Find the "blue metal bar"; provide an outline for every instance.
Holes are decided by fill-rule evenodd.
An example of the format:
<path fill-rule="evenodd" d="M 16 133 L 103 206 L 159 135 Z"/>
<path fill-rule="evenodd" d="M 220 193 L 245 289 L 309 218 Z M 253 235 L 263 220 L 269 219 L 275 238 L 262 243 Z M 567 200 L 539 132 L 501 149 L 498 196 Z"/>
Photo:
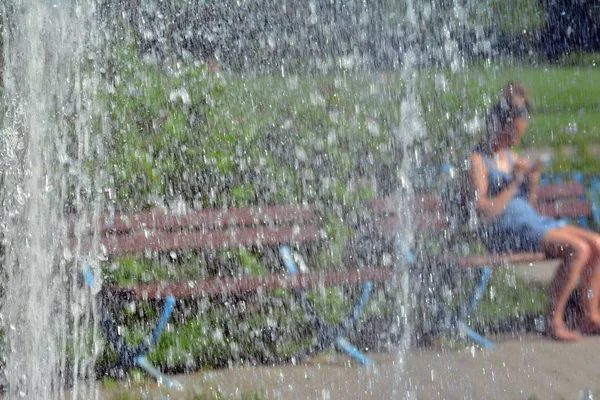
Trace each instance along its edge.
<path fill-rule="evenodd" d="M 159 385 L 161 384 L 170 389 L 183 390 L 183 385 L 176 381 L 169 378 L 151 364 L 147 359 L 145 355 L 158 341 L 173 311 L 176 300 L 172 295 L 165 299 L 165 304 L 160 318 L 154 330 L 147 340 L 143 341 L 141 345 L 134 349 L 125 343 L 120 336 L 114 322 L 110 319 L 106 310 L 101 311 L 101 325 L 111 343 L 119 355 L 119 365 L 123 368 L 128 369 L 136 365 L 146 372 L 156 380 Z M 85 279 L 90 289 L 94 289 L 95 281 L 93 271 L 88 267 L 84 272 Z"/>
<path fill-rule="evenodd" d="M 407 250 L 406 256 L 407 262 L 411 264 L 415 263 L 416 259 L 416 258 L 413 252 L 409 250 Z"/>
<path fill-rule="evenodd" d="M 481 335 L 468 326 L 464 321 L 458 321 L 457 326 L 460 332 L 464 334 L 468 337 L 473 341 L 481 346 L 485 349 L 490 349 L 494 347 L 494 343 Z"/>
<path fill-rule="evenodd" d="M 294 260 L 290 249 L 289 246 L 281 246 L 280 249 L 280 254 L 282 258 L 284 264 L 288 272 L 292 274 L 298 274 L 299 270 Z"/>
<path fill-rule="evenodd" d="M 482 276 L 479 283 L 475 289 L 474 293 L 469 302 L 468 309 L 467 307 L 466 314 L 468 315 L 475 309 L 482 298 L 488 285 L 491 276 L 492 270 L 490 267 L 484 266 L 482 269 Z"/>
<path fill-rule="evenodd" d="M 465 318 L 475 309 L 483 297 L 491 276 L 492 270 L 490 267 L 484 266 L 482 269 L 482 276 L 478 284 L 475 289 L 466 309 Z M 493 347 L 493 342 L 489 341 L 469 327 L 461 318 L 457 322 L 457 326 L 460 332 L 464 333 L 468 337 L 475 342 L 479 344 L 485 349 Z"/>
<path fill-rule="evenodd" d="M 173 296 L 168 296 L 165 300 L 165 305 L 160 319 L 157 325 L 152 333 L 151 339 L 150 346 L 154 346 L 158 341 L 173 311 L 176 300 Z"/>
<path fill-rule="evenodd" d="M 363 282 L 363 288 L 361 296 L 359 300 L 356 304 L 351 314 L 351 315 L 344 324 L 343 327 L 344 334 L 348 332 L 353 328 L 355 323 L 360 317 L 365 307 L 369 300 L 372 293 L 373 286 L 372 282 Z"/>
<path fill-rule="evenodd" d="M 361 352 L 353 345 L 349 342 L 343 336 L 339 336 L 336 340 L 336 345 L 340 350 L 345 352 L 353 358 L 357 360 L 364 365 L 371 365 L 375 362 L 370 358 L 366 356 Z"/>
<path fill-rule="evenodd" d="M 165 300 L 165 305 L 162 312 L 158 322 L 151 334 L 146 337 L 142 342 L 134 351 L 136 356 L 142 356 L 147 354 L 158 341 L 172 313 L 176 301 L 173 296 L 168 296 Z"/>
<path fill-rule="evenodd" d="M 92 269 L 88 267 L 87 269 L 86 267 L 85 273 L 84 273 L 86 281 L 90 289 L 93 289 L 95 284 L 95 281 Z"/>
<path fill-rule="evenodd" d="M 598 200 L 600 195 L 600 182 L 597 178 L 593 178 L 591 183 L 590 194 L 590 199 L 592 206 L 592 213 L 593 219 L 597 229 L 600 225 L 600 209 L 598 204 Z"/>
<path fill-rule="evenodd" d="M 136 364 L 142 369 L 155 379 L 159 385 L 164 385 L 168 389 L 183 390 L 184 386 L 177 381 L 169 378 L 151 364 L 145 356 L 138 356 L 136 359 Z"/>
<path fill-rule="evenodd" d="M 344 334 L 351 330 L 356 322 L 360 317 L 364 308 L 368 302 L 372 292 L 373 284 L 370 282 L 364 282 L 361 296 L 355 305 L 349 318 L 342 324 L 341 331 Z M 361 364 L 366 365 L 373 364 L 373 361 L 362 353 L 341 334 L 335 338 L 335 343 L 338 349 L 345 352 L 352 357 L 358 360 Z M 299 270 L 293 257 L 291 250 L 289 246 L 281 246 L 279 250 L 284 264 L 288 272 L 292 274 L 298 274 Z M 316 314 L 306 297 L 304 292 L 299 292 L 298 295 L 305 311 L 309 313 L 312 321 L 321 325 L 323 321 Z M 319 338 L 322 343 L 326 341 L 329 346 L 329 340 L 333 339 L 330 332 L 318 329 Z M 339 328 L 334 331 L 340 332 Z"/>

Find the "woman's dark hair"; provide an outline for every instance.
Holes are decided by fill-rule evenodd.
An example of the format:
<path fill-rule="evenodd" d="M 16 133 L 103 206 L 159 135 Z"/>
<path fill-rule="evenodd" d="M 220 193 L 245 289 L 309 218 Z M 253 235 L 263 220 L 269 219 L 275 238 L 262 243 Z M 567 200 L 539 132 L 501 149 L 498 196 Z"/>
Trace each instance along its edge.
<path fill-rule="evenodd" d="M 514 101 L 515 97 L 520 97 L 524 99 L 525 106 L 528 112 L 531 108 L 529 97 L 529 92 L 525 85 L 516 81 L 510 81 L 502 88 L 502 95 L 499 101 L 494 104 L 489 111 L 486 117 L 486 137 L 484 141 L 485 144 L 480 145 L 480 151 L 487 153 L 491 152 L 491 147 L 492 143 L 501 133 L 505 132 L 507 128 L 511 126 L 517 115 L 518 111 Z"/>

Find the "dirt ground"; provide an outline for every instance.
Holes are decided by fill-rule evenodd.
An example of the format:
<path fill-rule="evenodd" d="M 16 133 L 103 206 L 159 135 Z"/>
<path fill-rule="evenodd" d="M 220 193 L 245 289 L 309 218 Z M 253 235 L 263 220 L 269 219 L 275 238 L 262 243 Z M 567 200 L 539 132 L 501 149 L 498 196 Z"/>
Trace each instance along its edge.
<path fill-rule="evenodd" d="M 404 358 L 397 352 L 382 354 L 370 354 L 377 362 L 372 368 L 358 365 L 342 355 L 325 355 L 300 365 L 248 367 L 211 371 L 174 377 L 186 386 L 182 392 L 162 390 L 154 383 L 141 382 L 129 384 L 129 392 L 141 394 L 144 399 L 211 399 L 217 394 L 225 398 L 249 398 L 256 393 L 259 399 L 320 399 L 325 400 L 344 399 L 581 399 L 584 392 L 589 390 L 596 399 L 600 394 L 600 337 L 588 337 L 578 343 L 560 343 L 534 335 L 496 337 L 497 346 L 489 350 L 482 350 L 472 346 L 465 346 L 458 349 L 439 349 L 411 350 Z M 111 398 L 111 394 L 104 392 L 100 398 Z"/>

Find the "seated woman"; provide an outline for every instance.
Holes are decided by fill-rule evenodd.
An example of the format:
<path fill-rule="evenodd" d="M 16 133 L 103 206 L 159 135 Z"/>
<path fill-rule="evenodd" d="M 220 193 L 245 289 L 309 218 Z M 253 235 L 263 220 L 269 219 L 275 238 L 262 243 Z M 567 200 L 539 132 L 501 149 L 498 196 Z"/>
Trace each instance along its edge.
<path fill-rule="evenodd" d="M 473 191 L 473 199 L 480 221 L 480 238 L 489 250 L 498 252 L 543 251 L 551 257 L 563 260 L 551 284 L 551 301 L 546 331 L 553 337 L 560 340 L 574 341 L 581 338 L 580 332 L 570 330 L 565 321 L 565 309 L 571 293 L 580 285 L 582 292 L 580 297 L 583 312 L 579 327 L 582 334 L 600 334 L 600 234 L 557 220 L 539 215 L 533 206 L 541 173 L 541 164 L 522 159 L 510 148 L 518 144 L 528 128 L 528 112 L 530 108 L 527 88 L 519 82 L 510 82 L 505 86 L 500 100 L 489 111 L 486 122 L 487 134 L 484 140 L 470 155 L 470 178 Z"/>

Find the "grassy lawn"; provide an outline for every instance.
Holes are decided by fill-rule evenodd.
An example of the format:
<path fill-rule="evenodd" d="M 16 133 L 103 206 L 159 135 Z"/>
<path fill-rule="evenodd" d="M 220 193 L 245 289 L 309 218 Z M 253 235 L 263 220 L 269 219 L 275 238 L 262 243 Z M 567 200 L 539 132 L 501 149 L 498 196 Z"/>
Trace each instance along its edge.
<path fill-rule="evenodd" d="M 458 73 L 442 73 L 428 74 L 424 92 L 426 104 L 433 104 L 428 122 L 433 134 L 443 138 L 449 122 L 459 125 L 477 116 L 482 123 L 488 105 L 496 98 L 502 85 L 509 80 L 518 80 L 526 84 L 530 89 L 534 108 L 529 132 L 523 139 L 522 147 L 544 147 L 581 146 L 600 143 L 600 64 L 576 67 L 536 66 L 517 65 L 498 66 L 475 66 Z M 440 81 L 440 76 L 444 77 L 447 83 L 445 90 L 436 90 L 435 80 Z M 461 144 L 459 133 L 455 144 L 460 150 Z M 600 172 L 600 163 L 595 166 Z M 469 146 L 469 136 L 465 140 Z"/>
<path fill-rule="evenodd" d="M 170 390 L 158 385 L 146 377 L 136 372 L 131 379 L 126 385 L 112 379 L 106 379 L 101 381 L 98 385 L 98 391 L 101 399 L 112 400 L 136 400 L 159 399 L 202 400 L 262 400 L 267 398 L 266 394 L 262 391 L 258 390 L 252 391 L 241 391 L 234 395 L 225 395 L 218 388 L 214 387 L 199 388 L 195 387 L 191 389 L 187 387 L 180 391 Z"/>
<path fill-rule="evenodd" d="M 501 70 L 494 74 L 488 76 L 487 80 L 492 87 L 499 87 L 502 83 L 511 79 L 517 79 L 522 81 L 530 87 L 534 109 L 529 133 L 524 140 L 523 147 L 536 147 L 541 146 L 558 147 L 566 145 L 580 146 L 600 143 L 600 66 L 589 68 L 525 67 Z M 485 72 L 480 75 L 485 77 Z"/>

